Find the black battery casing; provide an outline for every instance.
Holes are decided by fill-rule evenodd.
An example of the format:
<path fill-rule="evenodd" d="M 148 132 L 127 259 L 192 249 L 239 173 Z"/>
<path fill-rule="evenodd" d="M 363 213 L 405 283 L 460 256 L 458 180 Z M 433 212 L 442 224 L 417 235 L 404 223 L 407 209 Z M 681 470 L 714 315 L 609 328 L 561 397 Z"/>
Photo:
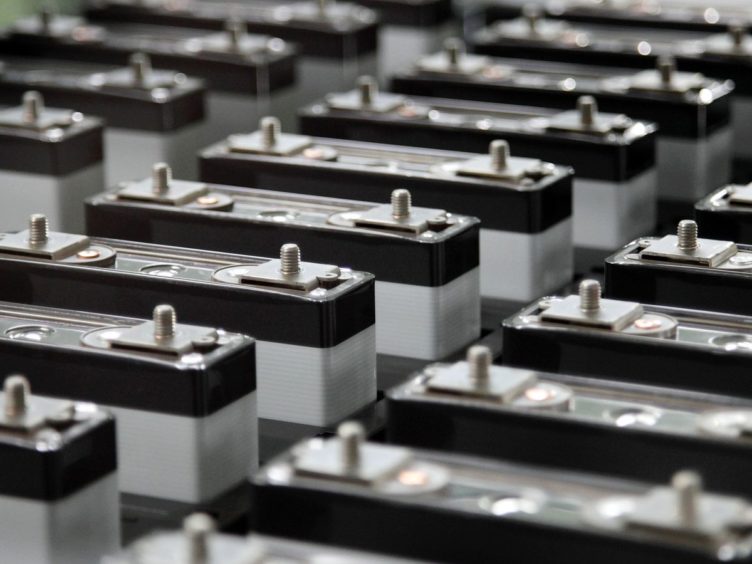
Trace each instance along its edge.
<path fill-rule="evenodd" d="M 300 128 L 304 134 L 388 143 L 398 138 L 402 144 L 436 149 L 486 153 L 490 142 L 496 139 L 506 139 L 515 155 L 534 158 L 575 167 L 578 177 L 616 182 L 628 180 L 653 167 L 655 163 L 655 149 L 656 129 L 653 124 L 645 124 L 644 135 L 627 142 L 611 140 L 579 133 L 522 130 L 516 127 L 481 129 L 474 125 L 487 112 L 506 110 L 510 112 L 546 116 L 556 115 L 556 111 L 519 106 L 429 98 L 410 97 L 411 102 L 430 106 L 437 104 L 472 116 L 471 123 L 457 125 L 436 123 L 388 114 L 376 114 L 358 111 L 338 111 L 329 109 L 324 102 L 300 109 Z"/>

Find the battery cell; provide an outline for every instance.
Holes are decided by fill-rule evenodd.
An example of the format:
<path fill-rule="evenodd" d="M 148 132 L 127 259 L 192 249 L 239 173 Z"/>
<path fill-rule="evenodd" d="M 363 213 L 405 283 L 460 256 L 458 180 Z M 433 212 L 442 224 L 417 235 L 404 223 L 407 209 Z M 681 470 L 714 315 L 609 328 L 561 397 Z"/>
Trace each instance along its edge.
<path fill-rule="evenodd" d="M 734 184 L 719 188 L 695 204 L 695 218 L 703 235 L 711 238 L 729 240 L 752 245 L 752 185 L 738 185 Z"/>

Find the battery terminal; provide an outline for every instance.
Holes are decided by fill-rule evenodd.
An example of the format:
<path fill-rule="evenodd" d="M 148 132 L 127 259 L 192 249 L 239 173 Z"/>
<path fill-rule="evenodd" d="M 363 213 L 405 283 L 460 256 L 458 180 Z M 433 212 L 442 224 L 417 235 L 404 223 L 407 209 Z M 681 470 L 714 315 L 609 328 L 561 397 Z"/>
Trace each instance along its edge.
<path fill-rule="evenodd" d="M 153 92 L 151 96 L 162 97 L 168 94 L 170 90 L 183 84 L 188 80 L 185 74 L 168 70 L 158 70 L 153 68 L 150 56 L 146 53 L 137 52 L 130 55 L 126 67 L 103 73 L 98 73 L 91 75 L 85 79 L 86 83 L 96 88 L 119 89 L 135 89 Z"/>
<path fill-rule="evenodd" d="M 42 94 L 37 91 L 28 91 L 23 94 L 21 105 L 0 111 L 0 127 L 7 127 L 30 130 L 52 134 L 56 140 L 62 136 L 58 134 L 62 130 L 82 121 L 85 117 L 79 112 L 61 109 L 46 108 Z"/>
<path fill-rule="evenodd" d="M 443 45 L 443 51 L 421 58 L 416 65 L 417 69 L 424 72 L 442 74 L 464 75 L 468 76 L 483 73 L 491 66 L 491 61 L 488 57 L 470 54 L 466 52 L 465 44 L 461 39 L 455 37 L 446 39 Z"/>
<path fill-rule="evenodd" d="M 273 116 L 266 116 L 261 118 L 258 130 L 250 134 L 238 135 L 233 135 L 228 138 L 228 147 L 231 152 L 276 156 L 290 156 L 298 154 L 312 146 L 312 141 L 310 137 L 296 134 L 282 133 L 280 120 Z"/>
<path fill-rule="evenodd" d="M 326 101 L 329 108 L 337 110 L 376 113 L 383 114 L 395 111 L 406 106 L 406 97 L 399 95 L 379 92 L 377 80 L 370 76 L 362 76 L 357 79 L 356 89 L 343 93 L 332 94 L 326 97 Z"/>
<path fill-rule="evenodd" d="M 500 38 L 508 38 L 547 42 L 564 41 L 571 41 L 583 33 L 573 29 L 567 22 L 546 19 L 542 10 L 538 5 L 526 4 L 523 8 L 521 18 L 500 22 L 493 27 L 493 32 Z"/>
<path fill-rule="evenodd" d="M 710 267 L 716 267 L 726 262 L 739 252 L 735 243 L 728 241 L 722 241 L 698 238 L 698 227 L 696 222 L 692 220 L 681 220 L 678 225 L 676 235 L 668 235 L 651 243 L 639 253 L 639 259 L 677 262 Z"/>
<path fill-rule="evenodd" d="M 200 37 L 188 39 L 184 43 L 184 48 L 188 51 L 194 53 L 205 53 L 221 55 L 230 55 L 251 56 L 265 53 L 271 50 L 280 50 L 284 48 L 284 42 L 277 38 L 272 39 L 265 36 L 248 34 L 246 22 L 238 17 L 232 17 L 225 21 L 223 31 Z M 276 44 L 275 49 L 270 49 L 270 44 Z"/>
<path fill-rule="evenodd" d="M 623 134 L 636 125 L 632 119 L 623 114 L 605 114 L 599 112 L 596 99 L 591 96 L 581 96 L 577 101 L 577 109 L 558 114 L 549 119 L 547 130 L 593 134 L 603 136 L 611 134 Z"/>
<path fill-rule="evenodd" d="M 707 86 L 709 82 L 701 73 L 677 72 L 675 58 L 668 56 L 658 57 L 656 69 L 643 71 L 636 74 L 629 80 L 629 90 L 635 91 L 685 93 L 701 90 Z"/>
<path fill-rule="evenodd" d="M 489 154 L 473 158 L 461 164 L 457 170 L 457 175 L 488 179 L 510 181 L 517 183 L 533 182 L 554 173 L 556 169 L 555 165 L 531 158 L 511 157 L 510 146 L 506 140 L 493 140 L 489 145 Z"/>
<path fill-rule="evenodd" d="M 31 397 L 29 380 L 25 377 L 20 375 L 10 375 L 4 381 L 0 415 L 0 433 L 21 434 L 35 434 L 54 430 L 60 431 L 76 422 L 78 412 L 74 403 L 69 401 L 35 397 Z"/>

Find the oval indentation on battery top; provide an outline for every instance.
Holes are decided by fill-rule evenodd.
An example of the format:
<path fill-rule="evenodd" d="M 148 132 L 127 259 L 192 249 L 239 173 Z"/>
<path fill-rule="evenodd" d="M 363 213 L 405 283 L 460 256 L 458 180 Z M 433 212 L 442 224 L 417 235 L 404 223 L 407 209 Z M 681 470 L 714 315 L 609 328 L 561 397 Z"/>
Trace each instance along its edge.
<path fill-rule="evenodd" d="M 18 340 L 24 340 L 38 342 L 44 341 L 55 333 L 55 329 L 47 326 L 35 325 L 30 325 L 26 326 L 19 326 L 8 329 L 5 333 L 5 336 L 11 339 Z"/>
<path fill-rule="evenodd" d="M 723 335 L 712 337 L 709 341 L 710 344 L 728 351 L 734 351 L 738 350 L 745 351 L 752 351 L 752 336 L 737 334 L 733 335 Z"/>
<path fill-rule="evenodd" d="M 167 278 L 174 278 L 186 270 L 184 266 L 177 264 L 172 264 L 167 263 L 163 264 L 158 264 L 148 265 L 141 268 L 140 272 L 155 276 Z"/>
<path fill-rule="evenodd" d="M 607 418 L 613 421 L 619 427 L 646 426 L 655 426 L 662 415 L 659 411 L 639 406 L 634 407 L 627 407 L 615 409 L 607 412 Z"/>
<path fill-rule="evenodd" d="M 259 218 L 270 219 L 275 222 L 280 222 L 280 223 L 293 220 L 297 217 L 296 213 L 285 210 L 270 210 L 257 213 Z"/>
<path fill-rule="evenodd" d="M 489 496 L 485 496 L 479 500 L 478 505 L 483 510 L 498 516 L 523 513 L 526 514 L 534 514 L 538 512 L 545 501 L 545 495 L 541 492 L 531 490 L 518 493 L 511 493 L 507 495 Z"/>

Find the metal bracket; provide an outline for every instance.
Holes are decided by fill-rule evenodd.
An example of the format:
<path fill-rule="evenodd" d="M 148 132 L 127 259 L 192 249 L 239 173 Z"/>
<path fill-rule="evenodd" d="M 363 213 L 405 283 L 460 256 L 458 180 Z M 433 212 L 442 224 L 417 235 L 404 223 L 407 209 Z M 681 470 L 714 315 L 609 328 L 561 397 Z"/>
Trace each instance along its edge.
<path fill-rule="evenodd" d="M 387 480 L 397 474 L 411 463 L 413 458 L 409 450 L 403 448 L 371 443 L 365 443 L 359 446 L 359 464 L 353 468 L 348 468 L 345 464 L 342 454 L 343 444 L 339 438 L 330 438 L 319 448 L 307 450 L 294 461 L 294 468 L 296 475 L 303 477 L 331 479 L 346 481 L 366 485 L 373 485 Z"/>
<path fill-rule="evenodd" d="M 500 37 L 505 38 L 521 39 L 535 41 L 552 42 L 561 39 L 568 33 L 574 31 L 566 22 L 560 21 L 541 20 L 536 22 L 535 28 L 531 28 L 530 23 L 525 18 L 518 18 L 508 21 L 503 21 L 495 25 L 493 29 Z"/>
<path fill-rule="evenodd" d="M 600 299 L 600 307 L 594 311 L 583 311 L 580 306 L 581 302 L 580 297 L 576 295 L 571 295 L 563 299 L 554 301 L 539 315 L 542 321 L 561 323 L 618 331 L 624 329 L 643 315 L 643 308 L 639 303 L 616 300 Z"/>
<path fill-rule="evenodd" d="M 197 52 L 221 54 L 234 54 L 251 55 L 267 51 L 268 38 L 264 36 L 246 34 L 240 39 L 239 44 L 235 47 L 230 36 L 227 32 L 222 32 L 200 37 L 192 38 L 185 41 L 185 49 L 192 52 Z"/>
<path fill-rule="evenodd" d="M 424 72 L 440 74 L 467 75 L 474 75 L 480 73 L 491 65 L 491 61 L 488 57 L 464 53 L 460 55 L 456 66 L 450 63 L 449 56 L 445 53 L 437 53 L 421 58 L 416 65 L 419 70 Z"/>
<path fill-rule="evenodd" d="M 72 420 L 75 408 L 74 403 L 70 401 L 47 398 L 28 396 L 26 407 L 23 413 L 16 417 L 9 416 L 4 410 L 0 410 L 0 430 L 15 432 L 32 432 L 40 429 L 52 423 L 59 423 Z M 0 405 L 4 404 L 4 394 L 0 391 Z"/>
<path fill-rule="evenodd" d="M 629 91 L 661 92 L 686 93 L 693 90 L 698 90 L 706 86 L 707 80 L 702 74 L 673 71 L 670 83 L 665 83 L 662 79 L 659 70 L 646 70 L 636 74 L 629 79 Z"/>
<path fill-rule="evenodd" d="M 150 179 L 145 179 L 140 181 L 131 183 L 117 191 L 117 199 L 152 202 L 176 206 L 184 205 L 188 204 L 209 193 L 209 188 L 204 184 L 196 182 L 174 180 L 170 180 L 168 190 L 162 194 L 156 193 L 153 188 L 153 181 Z"/>
<path fill-rule="evenodd" d="M 293 274 L 282 274 L 281 269 L 281 260 L 273 259 L 259 265 L 237 265 L 221 268 L 214 272 L 213 278 L 221 282 L 247 284 L 253 284 L 261 286 L 291 289 L 307 292 L 319 288 L 331 288 L 340 284 L 345 276 L 337 266 L 316 263 L 300 262 L 300 272 Z"/>
<path fill-rule="evenodd" d="M 436 374 L 431 376 L 425 385 L 430 391 L 477 398 L 491 399 L 504 403 L 508 403 L 527 389 L 536 384 L 537 378 L 534 372 L 493 365 L 489 368 L 488 382 L 481 385 L 476 384 L 470 377 L 470 369 L 468 363 L 464 361 L 460 361 L 449 366 L 437 369 Z"/>
<path fill-rule="evenodd" d="M 38 245 L 30 245 L 29 240 L 29 229 L 17 233 L 7 234 L 0 234 L 0 252 L 19 255 L 43 258 L 51 260 L 61 260 L 86 249 L 91 246 L 90 240 L 87 236 L 50 232 L 45 242 Z"/>
<path fill-rule="evenodd" d="M 555 170 L 555 165 L 535 159 L 516 157 L 510 157 L 505 168 L 497 171 L 492 165 L 492 159 L 490 155 L 483 155 L 464 161 L 457 170 L 457 175 L 464 176 L 518 182 L 527 177 L 540 177 L 552 174 Z"/>
<path fill-rule="evenodd" d="M 729 194 L 728 199 L 729 203 L 731 204 L 747 206 L 752 206 L 752 184 L 747 185 L 735 185 L 727 188 Z"/>
<path fill-rule="evenodd" d="M 640 258 L 648 260 L 662 260 L 714 267 L 726 261 L 738 252 L 736 244 L 732 242 L 707 239 L 697 239 L 697 247 L 693 249 L 681 249 L 678 245 L 678 239 L 676 235 L 667 235 L 653 243 L 639 253 Z"/>
<path fill-rule="evenodd" d="M 355 89 L 345 93 L 331 94 L 326 97 L 326 102 L 329 108 L 338 110 L 353 111 L 361 111 L 375 113 L 388 113 L 397 109 L 405 104 L 406 100 L 404 96 L 395 94 L 378 92 L 370 104 L 364 105 L 361 102 L 361 93 Z"/>
<path fill-rule="evenodd" d="M 124 330 L 108 341 L 111 348 L 163 353 L 179 356 L 193 351 L 198 348 L 205 349 L 217 345 L 218 335 L 216 330 L 212 328 L 190 325 L 176 324 L 173 336 L 163 339 L 155 339 L 155 325 L 153 321 L 148 321 Z"/>
<path fill-rule="evenodd" d="M 265 144 L 264 139 L 264 135 L 260 130 L 252 133 L 243 135 L 232 135 L 227 139 L 228 147 L 231 152 L 280 156 L 292 156 L 312 146 L 312 139 L 307 136 L 285 133 L 277 133 L 275 143 L 270 147 Z"/>
<path fill-rule="evenodd" d="M 181 81 L 182 74 L 167 70 L 160 70 L 150 69 L 148 73 L 142 81 L 135 79 L 132 68 L 124 68 L 104 73 L 97 73 L 88 78 L 87 83 L 98 88 L 127 89 L 139 89 L 147 91 L 159 88 L 167 89 L 176 87 Z"/>
<path fill-rule="evenodd" d="M 548 121 L 547 129 L 550 131 L 558 131 L 582 133 L 595 134 L 603 136 L 613 133 L 622 133 L 629 129 L 634 123 L 630 118 L 622 114 L 612 114 L 600 113 L 596 116 L 592 125 L 587 125 L 583 124 L 580 112 L 576 110 L 570 110 L 551 117 Z"/>
<path fill-rule="evenodd" d="M 405 217 L 395 218 L 393 214 L 393 207 L 389 204 L 383 204 L 350 218 L 356 227 L 366 227 L 419 234 L 431 229 L 431 224 L 446 218 L 446 211 L 440 209 L 422 208 L 416 207 L 411 209 L 409 215 Z"/>
<path fill-rule="evenodd" d="M 37 119 L 31 121 L 27 121 L 24 116 L 25 112 L 23 107 L 19 106 L 0 111 L 0 126 L 10 127 L 38 131 L 44 131 L 55 128 L 61 128 L 68 127 L 77 122 L 80 122 L 83 118 L 82 114 L 69 110 L 46 108 L 41 112 Z"/>

